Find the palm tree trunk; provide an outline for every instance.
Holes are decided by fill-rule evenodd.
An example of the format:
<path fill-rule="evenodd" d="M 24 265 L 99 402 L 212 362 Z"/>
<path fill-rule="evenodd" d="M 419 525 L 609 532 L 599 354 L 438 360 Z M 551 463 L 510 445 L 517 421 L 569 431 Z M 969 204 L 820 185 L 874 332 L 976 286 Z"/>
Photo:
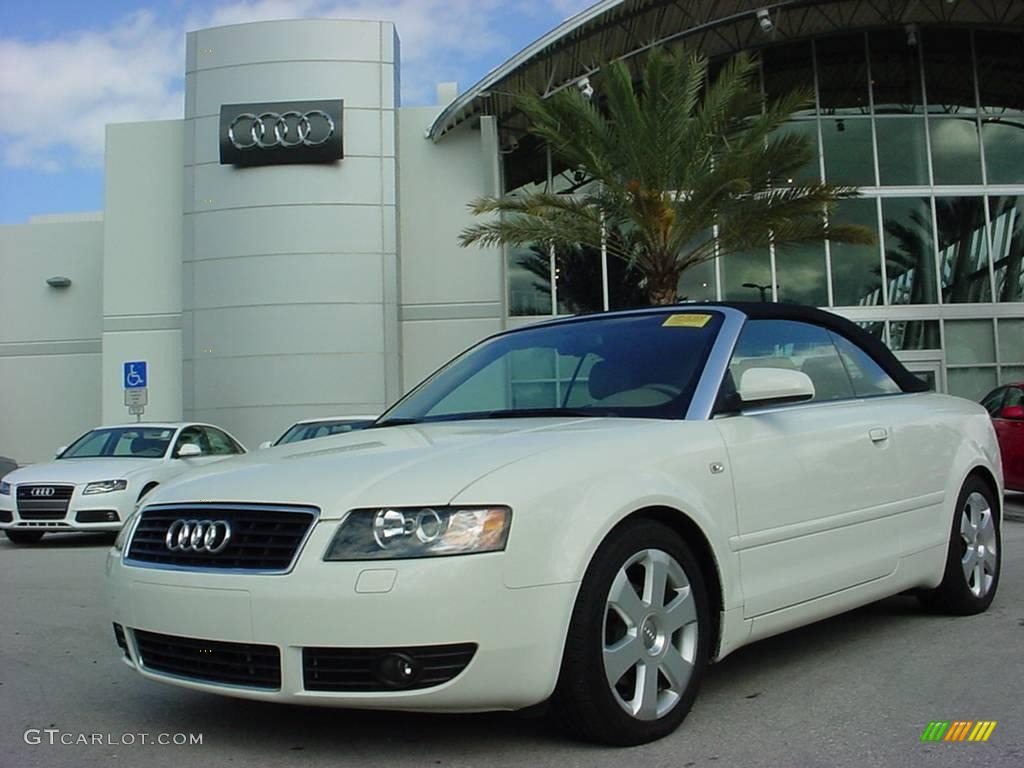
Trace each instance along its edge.
<path fill-rule="evenodd" d="M 678 300 L 678 290 L 679 270 L 672 270 L 667 272 L 647 273 L 647 293 L 651 306 L 659 306 L 675 304 Z"/>

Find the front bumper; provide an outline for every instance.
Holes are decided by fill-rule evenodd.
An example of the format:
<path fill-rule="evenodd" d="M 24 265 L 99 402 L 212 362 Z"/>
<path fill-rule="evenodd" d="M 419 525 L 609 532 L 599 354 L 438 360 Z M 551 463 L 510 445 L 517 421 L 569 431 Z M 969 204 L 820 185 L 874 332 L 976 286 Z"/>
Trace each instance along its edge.
<path fill-rule="evenodd" d="M 68 502 L 66 512 L 42 517 L 33 516 L 29 518 L 19 513 L 15 485 L 10 496 L 0 496 L 0 530 L 34 530 L 50 532 L 97 532 L 115 532 L 120 530 L 124 521 L 134 510 L 138 489 L 131 489 L 103 494 L 82 495 L 84 485 L 75 487 Z M 31 485 L 70 485 L 55 481 L 51 483 L 31 483 Z"/>
<path fill-rule="evenodd" d="M 198 690 L 254 699 L 339 707 L 459 712 L 524 708 L 544 700 L 553 692 L 559 670 L 563 645 L 578 586 L 577 582 L 511 590 L 504 585 L 503 553 L 398 561 L 358 562 L 324 562 L 322 558 L 337 523 L 318 523 L 290 573 L 278 575 L 204 572 L 125 565 L 119 553 L 112 550 L 106 563 L 113 621 L 124 628 L 127 650 L 125 661 L 145 677 Z M 309 690 L 303 672 L 303 650 L 312 648 L 345 649 L 415 648 L 473 643 L 477 647 L 468 665 L 450 681 L 426 688 L 365 691 Z M 173 637 L 274 647 L 280 651 L 280 684 L 272 689 L 205 681 L 188 674 L 172 674 L 146 667 L 140 653 L 140 631 Z"/>

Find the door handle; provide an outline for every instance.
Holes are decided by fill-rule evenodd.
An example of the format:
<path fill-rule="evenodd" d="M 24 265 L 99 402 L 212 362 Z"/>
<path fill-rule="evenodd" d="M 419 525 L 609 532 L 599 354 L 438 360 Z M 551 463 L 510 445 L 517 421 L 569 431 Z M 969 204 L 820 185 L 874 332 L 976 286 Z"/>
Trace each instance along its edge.
<path fill-rule="evenodd" d="M 869 436 L 872 442 L 881 442 L 887 440 L 889 436 L 887 428 L 877 427 L 869 430 Z"/>

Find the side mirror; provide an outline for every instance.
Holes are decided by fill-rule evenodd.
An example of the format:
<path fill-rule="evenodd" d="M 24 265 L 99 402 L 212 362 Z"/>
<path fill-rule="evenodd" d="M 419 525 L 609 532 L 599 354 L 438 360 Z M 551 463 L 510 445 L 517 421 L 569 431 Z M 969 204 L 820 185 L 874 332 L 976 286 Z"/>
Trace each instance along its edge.
<path fill-rule="evenodd" d="M 761 367 L 748 369 L 742 374 L 738 391 L 739 397 L 745 407 L 772 405 L 802 402 L 812 399 L 815 394 L 814 384 L 808 375 L 800 371 L 790 369 Z"/>
<path fill-rule="evenodd" d="M 273 441 L 265 441 L 260 443 L 258 447 L 262 450 L 263 449 L 269 448 L 273 446 Z"/>
<path fill-rule="evenodd" d="M 999 418 L 1007 420 L 1020 421 L 1024 421 L 1024 406 L 1008 406 L 1003 408 L 999 414 Z"/>
<path fill-rule="evenodd" d="M 202 455 L 202 451 L 200 447 L 193 443 L 188 443 L 181 446 L 178 451 L 176 457 L 179 458 L 188 458 L 197 457 Z"/>
<path fill-rule="evenodd" d="M 57 449 L 55 456 L 55 458 L 59 458 L 67 449 L 68 447 L 67 445 L 63 445 Z"/>

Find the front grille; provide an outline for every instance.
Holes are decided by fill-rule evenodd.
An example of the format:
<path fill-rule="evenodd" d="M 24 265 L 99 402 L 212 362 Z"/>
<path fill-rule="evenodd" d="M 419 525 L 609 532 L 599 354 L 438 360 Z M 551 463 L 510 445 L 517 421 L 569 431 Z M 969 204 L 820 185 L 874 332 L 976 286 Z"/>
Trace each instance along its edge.
<path fill-rule="evenodd" d="M 306 507 L 250 506 L 227 504 L 211 504 L 200 506 L 175 505 L 152 507 L 144 510 L 132 536 L 126 560 L 135 563 L 191 569 L 234 569 L 265 572 L 286 572 L 318 515 L 314 509 Z M 221 551 L 213 553 L 193 550 L 173 551 L 166 544 L 168 529 L 178 520 L 207 522 L 226 521 L 231 530 L 228 543 Z"/>
<path fill-rule="evenodd" d="M 134 629 L 135 641 L 143 666 L 149 670 L 197 680 L 266 689 L 279 689 L 281 678 L 280 652 L 276 646 L 237 643 L 170 636 Z"/>
<path fill-rule="evenodd" d="M 308 647 L 303 649 L 303 664 L 304 686 L 306 690 L 348 692 L 403 690 L 428 688 L 450 681 L 465 669 L 475 653 L 477 646 L 471 643 L 449 645 L 384 648 L 340 648 Z M 413 670 L 407 681 L 401 681 L 389 674 L 388 662 L 396 658 L 405 660 Z"/>
<path fill-rule="evenodd" d="M 19 516 L 25 520 L 55 520 L 62 519 L 66 516 L 69 502 L 75 487 L 70 485 L 40 485 L 21 485 L 17 487 L 17 506 Z"/>

